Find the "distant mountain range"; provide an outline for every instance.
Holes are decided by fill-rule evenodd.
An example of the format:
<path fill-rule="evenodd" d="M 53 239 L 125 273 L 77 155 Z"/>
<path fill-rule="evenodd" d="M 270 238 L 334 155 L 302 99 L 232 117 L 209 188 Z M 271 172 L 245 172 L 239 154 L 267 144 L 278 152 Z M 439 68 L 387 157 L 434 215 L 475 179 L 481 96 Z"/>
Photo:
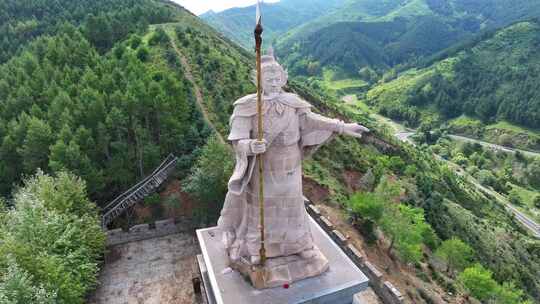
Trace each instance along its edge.
<path fill-rule="evenodd" d="M 347 0 L 283 0 L 276 3 L 263 3 L 262 8 L 264 15 L 264 35 L 267 46 L 273 41 L 290 30 L 324 15 L 331 11 L 344 5 Z M 219 13 L 209 11 L 199 17 L 231 39 L 247 49 L 253 49 L 253 31 L 255 23 L 256 5 L 242 8 L 232 8 Z"/>
<path fill-rule="evenodd" d="M 316 63 L 323 67 L 331 67 L 350 76 L 356 74 L 361 67 L 368 66 L 381 70 L 400 64 L 413 64 L 419 59 L 436 53 L 482 31 L 505 26 L 516 21 L 540 16 L 540 1 L 522 0 L 515 1 L 497 0 L 476 1 L 462 0 L 367 0 L 321 1 L 289 0 L 278 3 L 264 6 L 265 25 L 269 29 L 266 38 L 275 43 L 277 52 L 293 74 L 308 74 L 307 66 L 311 63 Z M 208 14 L 201 16 L 207 22 L 230 38 L 249 48 L 255 7 L 240 9 L 232 9 L 216 14 Z"/>
<path fill-rule="evenodd" d="M 409 121 L 413 125 L 419 120 L 424 108 L 436 109 L 444 120 L 455 118 L 463 114 L 489 122 L 504 120 L 532 128 L 540 128 L 540 66 L 540 25 L 537 21 L 517 23 L 485 35 L 474 41 L 460 45 L 441 54 L 424 68 L 411 69 L 402 73 L 395 80 L 380 83 L 367 92 L 367 100 L 387 115 L 396 119 Z"/>

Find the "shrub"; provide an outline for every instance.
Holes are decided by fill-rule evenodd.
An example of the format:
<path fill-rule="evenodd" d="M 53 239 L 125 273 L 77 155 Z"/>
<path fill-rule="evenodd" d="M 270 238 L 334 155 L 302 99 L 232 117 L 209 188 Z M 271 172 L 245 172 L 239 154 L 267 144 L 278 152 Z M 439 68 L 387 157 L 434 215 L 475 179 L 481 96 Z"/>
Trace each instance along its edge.
<path fill-rule="evenodd" d="M 154 46 L 160 44 L 165 44 L 169 42 L 169 37 L 165 31 L 161 28 L 157 28 L 156 31 L 152 35 L 149 40 L 149 45 Z"/>
<path fill-rule="evenodd" d="M 7 212 L 4 219 L 0 224 L 0 277 L 2 277 L 2 286 L 17 286 L 17 294 L 24 298 L 30 296 L 29 301 L 6 303 L 47 303 L 46 299 L 52 298 L 54 303 L 84 303 L 84 296 L 97 285 L 98 261 L 104 253 L 105 237 L 100 226 L 100 222 L 96 207 L 86 196 L 86 185 L 82 180 L 68 173 L 61 173 L 55 178 L 39 172 L 36 176 L 28 179 L 23 187 L 14 196 L 15 208 Z M 4 292 L 0 287 L 0 299 L 10 301 L 13 297 L 10 291 Z"/>
<path fill-rule="evenodd" d="M 150 206 L 157 205 L 160 203 L 161 199 L 159 194 L 157 193 L 155 193 L 148 196 L 144 199 L 144 203 L 146 206 Z"/>
<path fill-rule="evenodd" d="M 231 152 L 226 146 L 222 145 L 216 137 L 212 136 L 207 143 L 202 149 L 201 154 L 191 172 L 184 186 L 184 190 L 195 198 L 200 202 L 200 207 L 195 210 L 195 216 L 199 218 L 202 222 L 212 222 L 216 220 L 223 205 L 223 202 L 228 189 L 228 180 L 231 175 L 233 167 L 232 156 Z"/>
<path fill-rule="evenodd" d="M 142 62 L 146 62 L 149 58 L 150 55 L 148 49 L 145 47 L 140 47 L 137 51 L 136 55 L 138 59 Z"/>
<path fill-rule="evenodd" d="M 534 202 L 533 200 L 535 207 L 540 208 L 540 195 L 538 195 L 534 198 Z"/>
<path fill-rule="evenodd" d="M 447 267 L 447 271 L 453 269 L 457 271 L 461 271 L 467 267 L 472 263 L 474 252 L 472 248 L 461 240 L 457 238 L 453 238 L 443 242 L 440 247 L 436 251 L 434 255 L 446 263 Z"/>

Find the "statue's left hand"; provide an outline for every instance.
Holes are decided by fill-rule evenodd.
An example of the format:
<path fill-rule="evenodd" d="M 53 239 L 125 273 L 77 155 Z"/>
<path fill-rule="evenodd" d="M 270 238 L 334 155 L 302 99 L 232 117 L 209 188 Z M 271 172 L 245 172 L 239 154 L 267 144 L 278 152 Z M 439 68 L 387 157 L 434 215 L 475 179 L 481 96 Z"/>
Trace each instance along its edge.
<path fill-rule="evenodd" d="M 363 133 L 369 133 L 370 131 L 369 129 L 359 124 L 353 123 L 348 123 L 350 124 L 345 124 L 344 129 L 344 134 L 358 138 L 361 138 Z"/>

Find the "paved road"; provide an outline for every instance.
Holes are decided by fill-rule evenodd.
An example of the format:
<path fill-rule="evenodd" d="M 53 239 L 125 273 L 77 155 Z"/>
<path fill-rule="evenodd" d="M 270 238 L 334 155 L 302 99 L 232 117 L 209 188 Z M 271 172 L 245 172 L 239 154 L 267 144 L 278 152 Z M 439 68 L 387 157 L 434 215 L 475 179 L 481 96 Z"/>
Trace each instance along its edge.
<path fill-rule="evenodd" d="M 480 191 L 493 197 L 500 203 L 504 205 L 506 209 L 514 215 L 517 220 L 530 230 L 535 237 L 540 239 L 540 225 L 513 206 L 511 204 L 508 199 L 497 192 L 482 185 L 472 176 L 463 170 L 460 166 L 445 159 L 436 154 L 436 158 L 447 163 L 451 167 L 455 169 L 457 174 L 463 177 L 477 187 Z M 415 143 L 410 138 L 415 132 L 399 132 L 394 134 L 400 141 L 409 143 L 415 146 Z M 515 150 L 505 147 L 479 141 L 463 137 L 459 137 L 471 141 L 482 143 L 500 151 L 508 151 L 515 154 Z M 527 152 L 533 154 L 540 155 L 537 153 Z M 450 137 L 458 137 L 450 135 Z"/>
<path fill-rule="evenodd" d="M 491 149 L 494 150 L 510 153 L 515 153 L 519 151 L 521 153 L 527 156 L 534 157 L 539 157 L 540 153 L 536 152 L 534 152 L 503 146 L 479 140 L 466 137 L 457 135 L 449 135 L 449 137 L 455 140 L 471 142 L 476 143 L 478 143 L 483 146 Z"/>
<path fill-rule="evenodd" d="M 397 132 L 399 133 L 395 133 L 395 137 L 399 140 L 403 142 L 405 142 L 409 143 L 413 145 L 415 145 L 413 141 L 409 138 L 415 134 L 414 132 Z"/>
<path fill-rule="evenodd" d="M 458 175 L 463 177 L 477 187 L 481 191 L 486 194 L 489 194 L 505 206 L 507 210 L 513 214 L 517 220 L 530 230 L 535 237 L 540 238 L 540 225 L 523 213 L 511 205 L 507 198 L 501 195 L 495 191 L 487 188 L 482 185 L 472 176 L 465 171 L 458 165 L 451 162 L 435 154 L 436 158 L 447 163 L 451 167 L 455 170 Z M 400 141 L 415 145 L 411 138 L 415 134 L 415 130 L 406 129 L 405 127 L 388 118 L 375 113 L 369 113 L 372 115 L 380 122 L 389 126 L 395 132 L 394 135 Z M 521 150 L 502 146 L 478 140 L 456 135 L 448 135 L 451 139 L 478 143 L 491 149 L 511 153 L 518 151 L 528 156 L 539 157 L 540 153 Z M 343 99 L 346 103 L 352 100 L 348 97 Z"/>

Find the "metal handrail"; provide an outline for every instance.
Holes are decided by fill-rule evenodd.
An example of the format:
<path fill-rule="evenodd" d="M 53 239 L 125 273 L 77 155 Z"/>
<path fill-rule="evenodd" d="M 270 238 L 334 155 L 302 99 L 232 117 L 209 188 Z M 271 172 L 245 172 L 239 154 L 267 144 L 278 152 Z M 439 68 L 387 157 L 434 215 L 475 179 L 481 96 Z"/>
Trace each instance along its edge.
<path fill-rule="evenodd" d="M 139 188 L 142 184 L 146 182 L 151 178 L 157 174 L 157 172 L 161 170 L 164 166 L 169 164 L 171 161 L 175 161 L 175 157 L 176 158 L 173 154 L 169 154 L 165 160 L 149 175 L 133 186 L 118 196 L 111 202 L 103 208 L 102 209 L 102 213 L 106 213 L 111 209 L 115 207 L 121 201 L 132 192 Z"/>
<path fill-rule="evenodd" d="M 172 167 L 173 169 L 179 159 L 173 155 L 171 153 L 151 174 L 131 188 L 120 195 L 103 209 L 102 226 L 104 228 L 117 216 L 123 213 L 127 209 L 142 199 L 160 186 L 167 178 Z M 138 197 L 134 197 L 146 188 L 147 191 Z M 157 180 L 154 178 L 161 178 L 154 184 L 151 183 Z M 152 185 L 148 188 L 146 187 Z M 130 201 L 133 197 L 134 199 Z"/>

